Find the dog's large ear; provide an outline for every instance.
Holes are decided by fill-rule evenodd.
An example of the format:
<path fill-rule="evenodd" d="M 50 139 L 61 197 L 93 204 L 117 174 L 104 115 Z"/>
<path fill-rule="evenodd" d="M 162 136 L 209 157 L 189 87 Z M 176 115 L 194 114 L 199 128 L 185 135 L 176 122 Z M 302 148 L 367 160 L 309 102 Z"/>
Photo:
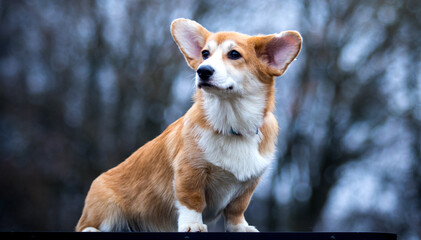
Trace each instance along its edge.
<path fill-rule="evenodd" d="M 191 68 L 196 69 L 200 63 L 202 59 L 201 52 L 203 48 L 207 38 L 211 34 L 206 29 L 196 22 L 191 20 L 181 18 L 173 21 L 171 25 L 171 32 L 173 37 L 179 48 L 183 54 L 188 64 Z"/>
<path fill-rule="evenodd" d="M 256 54 L 260 61 L 264 66 L 265 70 L 269 75 L 274 76 L 279 76 L 283 74 L 287 69 L 290 63 L 296 58 L 299 53 L 301 49 L 302 43 L 302 39 L 299 33 L 295 31 L 286 31 L 279 34 L 260 36 L 255 36 L 253 40 L 255 45 Z"/>

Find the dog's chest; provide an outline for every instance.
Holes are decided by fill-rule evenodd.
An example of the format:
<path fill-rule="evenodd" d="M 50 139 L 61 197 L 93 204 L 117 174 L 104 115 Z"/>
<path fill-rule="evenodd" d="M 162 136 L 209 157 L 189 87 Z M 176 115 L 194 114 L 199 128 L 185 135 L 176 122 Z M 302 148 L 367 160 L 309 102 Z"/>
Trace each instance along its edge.
<path fill-rule="evenodd" d="M 254 177 L 260 176 L 270 163 L 272 156 L 273 155 L 263 156 L 259 153 L 259 135 L 244 137 L 246 136 L 240 136 L 232 135 L 228 136 L 217 134 L 213 131 L 209 130 L 201 130 L 199 136 L 200 136 L 198 144 L 203 153 L 206 160 L 212 164 L 221 168 L 233 174 L 236 179 L 243 182 Z"/>

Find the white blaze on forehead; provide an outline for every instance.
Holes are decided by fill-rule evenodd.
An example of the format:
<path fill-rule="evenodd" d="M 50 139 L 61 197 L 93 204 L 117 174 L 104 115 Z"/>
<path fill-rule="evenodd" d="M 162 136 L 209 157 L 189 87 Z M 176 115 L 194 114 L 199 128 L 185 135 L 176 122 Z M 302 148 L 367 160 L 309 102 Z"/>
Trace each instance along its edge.
<path fill-rule="evenodd" d="M 238 45 L 233 41 L 231 40 L 227 40 L 225 41 L 221 44 L 221 49 L 222 47 L 223 52 L 227 52 L 231 50 Z"/>
<path fill-rule="evenodd" d="M 223 42 L 223 43 L 218 46 L 216 42 L 212 40 L 206 44 L 206 49 L 207 49 L 211 52 L 215 51 L 216 49 L 221 50 L 223 51 L 221 52 L 227 52 L 236 47 L 237 45 L 234 41 L 230 40 L 227 40 Z"/>
<path fill-rule="evenodd" d="M 214 51 L 217 47 L 217 43 L 214 41 L 210 41 L 206 44 L 206 48 L 211 52 Z"/>

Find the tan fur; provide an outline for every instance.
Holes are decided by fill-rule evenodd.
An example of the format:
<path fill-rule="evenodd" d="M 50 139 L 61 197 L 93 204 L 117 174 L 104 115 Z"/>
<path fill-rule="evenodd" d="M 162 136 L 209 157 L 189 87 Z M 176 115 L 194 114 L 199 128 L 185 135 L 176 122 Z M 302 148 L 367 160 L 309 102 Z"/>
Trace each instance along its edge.
<path fill-rule="evenodd" d="M 122 163 L 110 170 L 104 173 L 94 180 L 88 193 L 82 215 L 76 227 L 76 231 L 81 231 L 89 227 L 109 231 L 133 230 L 138 231 L 177 231 L 177 216 L 176 201 L 189 209 L 202 212 L 209 208 L 218 204 L 213 202 L 212 194 L 218 194 L 218 187 L 222 184 L 229 182 L 236 182 L 241 186 L 234 198 L 226 207 L 223 212 L 227 220 L 234 224 L 238 224 L 244 221 L 244 213 L 261 176 L 256 176 L 244 182 L 240 182 L 229 172 L 208 162 L 205 158 L 198 145 L 198 136 L 195 130 L 199 127 L 206 130 L 212 129 L 205 117 L 202 95 L 202 90 L 198 89 L 194 97 L 195 103 L 185 115 L 172 124 L 160 135 L 140 148 Z M 272 112 L 274 108 L 274 77 L 282 74 L 286 69 L 277 70 L 271 69 L 261 60 L 265 45 L 274 36 L 250 36 L 233 32 L 211 33 L 199 25 L 197 26 L 203 37 L 203 46 L 208 41 L 212 40 L 220 43 L 226 40 L 234 40 L 237 45 L 236 49 L 244 58 L 232 64 L 237 68 L 251 72 L 260 81 L 265 84 L 267 95 L 263 123 L 259 130 L 262 136 L 258 151 L 263 155 L 273 153 L 275 149 L 275 143 L 278 132 L 278 124 Z M 185 56 L 187 63 L 195 70 L 203 60 L 193 58 L 187 55 L 185 49 L 179 47 Z M 174 22 L 170 31 L 174 34 Z M 180 45 L 176 37 L 175 41 Z"/>
<path fill-rule="evenodd" d="M 244 221 L 245 221 L 244 217 L 244 213 L 248 206 L 253 193 L 258 183 L 259 179 L 254 179 L 248 183 L 243 192 L 244 193 L 240 195 L 236 198 L 229 204 L 227 206 L 224 210 L 225 219 L 235 225 L 239 224 Z"/>

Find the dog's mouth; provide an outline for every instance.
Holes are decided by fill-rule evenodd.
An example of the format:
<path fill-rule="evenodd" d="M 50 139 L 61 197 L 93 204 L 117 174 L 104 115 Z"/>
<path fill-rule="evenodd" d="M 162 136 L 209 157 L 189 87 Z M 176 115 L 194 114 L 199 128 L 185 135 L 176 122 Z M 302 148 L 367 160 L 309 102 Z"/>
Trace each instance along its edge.
<path fill-rule="evenodd" d="M 228 91 L 233 90 L 233 86 L 230 86 L 226 88 L 222 88 L 208 82 L 199 82 L 197 86 L 200 89 L 204 88 L 213 89 L 227 90 Z"/>
<path fill-rule="evenodd" d="M 198 86 L 199 89 L 204 88 L 216 88 L 218 87 L 208 82 L 200 82 L 199 81 Z"/>

